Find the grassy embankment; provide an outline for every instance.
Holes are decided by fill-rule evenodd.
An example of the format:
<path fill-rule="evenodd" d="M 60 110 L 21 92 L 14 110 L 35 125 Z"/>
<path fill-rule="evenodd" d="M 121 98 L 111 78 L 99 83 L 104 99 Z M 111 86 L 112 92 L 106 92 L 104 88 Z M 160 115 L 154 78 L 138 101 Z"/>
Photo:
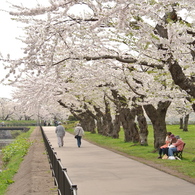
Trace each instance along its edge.
<path fill-rule="evenodd" d="M 17 172 L 19 168 L 20 163 L 23 161 L 23 157 L 26 155 L 31 144 L 31 143 L 29 140 L 30 135 L 35 127 L 30 127 L 30 129 L 28 132 L 22 133 L 10 144 L 6 146 L 2 149 L 1 159 L 3 164 L 2 163 L 2 167 L 0 167 L 1 170 L 2 168 L 2 172 L 0 172 L 0 194 L 5 194 L 7 188 L 10 184 L 14 182 L 13 179 L 13 177 Z"/>
<path fill-rule="evenodd" d="M 3 121 L 6 127 L 7 126 L 33 126 L 37 124 L 38 123 L 34 120 L 18 120 L 4 121 L 0 120 L 0 125 Z"/>
<path fill-rule="evenodd" d="M 181 137 L 186 144 L 183 154 L 183 158 L 180 162 L 180 160 L 167 160 L 157 159 L 158 155 L 158 151 L 154 153 L 154 144 L 153 129 L 151 125 L 148 126 L 149 131 L 148 140 L 148 146 L 140 146 L 139 144 L 129 143 L 125 143 L 124 140 L 124 134 L 122 130 L 120 133 L 120 138 L 118 139 L 114 139 L 100 135 L 96 134 L 92 134 L 88 132 L 85 132 L 85 134 L 84 139 L 106 148 L 121 152 L 127 155 L 141 158 L 150 161 L 154 163 L 164 165 L 162 166 L 168 167 L 192 178 L 195 178 L 195 125 L 189 125 L 188 130 L 190 131 L 186 132 L 183 132 L 180 128 L 179 130 L 179 125 L 167 125 L 167 131 L 171 131 L 173 134 L 178 135 Z M 73 131 L 73 124 L 68 124 L 70 125 L 66 125 L 66 130 L 70 132 L 71 134 Z"/>

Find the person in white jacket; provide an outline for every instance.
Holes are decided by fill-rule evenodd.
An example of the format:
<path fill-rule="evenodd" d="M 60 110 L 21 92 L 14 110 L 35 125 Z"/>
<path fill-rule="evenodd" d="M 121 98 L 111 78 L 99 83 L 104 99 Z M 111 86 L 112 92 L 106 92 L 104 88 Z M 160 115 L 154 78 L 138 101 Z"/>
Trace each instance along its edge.
<path fill-rule="evenodd" d="M 82 128 L 80 123 L 78 123 L 77 126 L 76 126 L 74 131 L 75 137 L 77 140 L 77 144 L 80 149 L 81 144 L 81 140 L 83 135 L 84 135 L 84 131 L 83 128 Z"/>
<path fill-rule="evenodd" d="M 63 147 L 64 143 L 64 139 L 63 141 L 65 134 L 65 129 L 61 124 L 61 122 L 58 122 L 58 126 L 56 128 L 55 132 L 57 135 L 58 141 L 58 145 L 59 147 Z"/>

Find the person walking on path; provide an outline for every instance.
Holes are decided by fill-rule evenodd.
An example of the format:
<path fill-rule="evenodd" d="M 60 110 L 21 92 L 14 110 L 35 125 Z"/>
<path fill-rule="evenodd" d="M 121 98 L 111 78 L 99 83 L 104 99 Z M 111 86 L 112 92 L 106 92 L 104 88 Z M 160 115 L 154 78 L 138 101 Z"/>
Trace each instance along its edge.
<path fill-rule="evenodd" d="M 58 122 L 58 126 L 56 128 L 55 132 L 57 135 L 58 141 L 58 145 L 59 147 L 63 147 L 64 143 L 64 139 L 63 141 L 65 134 L 65 129 L 61 124 L 61 122 Z"/>
<path fill-rule="evenodd" d="M 77 140 L 77 144 L 79 148 L 81 145 L 81 141 L 83 134 L 84 136 L 84 132 L 83 128 L 82 128 L 80 123 L 79 122 L 75 128 L 74 133 L 75 133 L 75 137 Z"/>

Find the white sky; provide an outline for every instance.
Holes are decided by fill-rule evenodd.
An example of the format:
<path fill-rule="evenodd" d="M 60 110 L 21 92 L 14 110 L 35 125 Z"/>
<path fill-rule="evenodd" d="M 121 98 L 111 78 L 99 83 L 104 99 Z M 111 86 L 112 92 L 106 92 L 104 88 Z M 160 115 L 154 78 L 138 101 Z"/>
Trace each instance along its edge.
<path fill-rule="evenodd" d="M 8 10 L 9 8 L 9 3 L 6 2 L 10 2 L 17 5 L 23 5 L 29 7 L 36 6 L 37 2 L 41 2 L 42 5 L 49 1 L 47 0 L 0 0 L 0 30 L 1 28 L 0 35 L 0 52 L 4 55 L 10 54 L 11 58 L 17 58 L 17 57 L 22 55 L 21 47 L 23 47 L 22 43 L 18 40 L 17 41 L 16 37 L 19 37 L 22 32 L 22 29 L 18 26 L 20 25 L 16 21 L 12 21 L 9 14 L 1 10 Z M 0 83 L 0 97 L 12 98 L 11 97 L 12 87 L 6 86 L 5 86 Z M 6 75 L 6 71 L 4 69 L 1 60 L 0 62 L 0 80 Z"/>
<path fill-rule="evenodd" d="M 11 18 L 9 14 L 2 10 L 10 10 L 9 8 L 10 4 L 7 2 L 10 2 L 16 5 L 22 5 L 28 7 L 35 7 L 38 3 L 42 5 L 50 5 L 48 1 L 50 0 L 0 0 L 0 30 L 1 28 L 0 35 L 0 53 L 1 53 L 5 56 L 10 53 L 11 58 L 17 58 L 21 56 L 22 56 L 22 52 L 21 48 L 24 47 L 20 41 L 15 38 L 18 37 L 22 34 L 22 30 L 19 25 L 21 24 L 15 21 L 11 20 Z M 0 97 L 12 98 L 11 97 L 11 93 L 13 88 L 8 86 L 5 86 L 0 83 Z M 0 62 L 0 80 L 5 77 L 6 73 L 3 66 L 1 60 Z M 78 8 L 76 13 L 78 14 Z"/>

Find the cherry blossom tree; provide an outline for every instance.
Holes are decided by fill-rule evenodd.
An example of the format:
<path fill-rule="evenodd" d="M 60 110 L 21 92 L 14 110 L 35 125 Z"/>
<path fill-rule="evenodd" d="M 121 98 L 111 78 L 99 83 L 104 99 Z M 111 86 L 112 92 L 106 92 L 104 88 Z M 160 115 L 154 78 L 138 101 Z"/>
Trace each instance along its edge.
<path fill-rule="evenodd" d="M 56 99 L 55 98 L 56 94 L 55 93 L 52 97 L 53 92 L 52 91 L 50 95 L 47 79 L 45 86 L 41 83 L 38 82 L 42 80 L 42 79 L 35 79 L 28 77 L 28 79 L 21 80 L 20 84 L 19 82 L 14 84 L 19 88 L 14 92 L 13 97 L 17 103 L 18 107 L 25 115 L 26 116 L 31 116 L 32 119 L 40 121 L 46 121 L 52 124 L 55 119 L 58 120 L 66 121 L 70 113 L 68 109 L 62 109 L 62 107 L 58 104 Z M 59 93 L 58 89 L 56 87 L 56 93 Z M 54 88 L 49 84 L 51 88 L 50 91 Z M 44 93 L 45 90 L 48 93 Z"/>
<path fill-rule="evenodd" d="M 0 119 L 4 121 L 11 119 L 12 119 L 12 118 L 14 114 L 14 109 L 16 105 L 15 106 L 14 102 L 7 98 L 0 98 Z"/>
<path fill-rule="evenodd" d="M 132 100 L 136 100 L 136 105 L 140 105 L 144 107 L 153 124 L 155 131 L 155 148 L 158 148 L 164 141 L 166 130 L 165 118 L 167 110 L 171 102 L 174 98 L 185 97 L 189 97 L 192 103 L 195 96 L 193 79 L 194 71 L 194 21 L 187 21 L 189 15 L 193 15 L 194 6 L 195 2 L 178 0 L 177 2 L 170 0 L 148 1 L 142 1 L 138 0 L 131 2 L 127 2 L 123 0 L 117 1 L 76 1 L 57 1 L 53 0 L 50 7 L 39 7 L 32 9 L 16 6 L 15 9 L 11 14 L 16 16 L 18 21 L 29 24 L 25 29 L 26 35 L 22 40 L 27 45 L 24 49 L 25 56 L 15 61 L 8 59 L 4 60 L 6 68 L 10 68 L 10 74 L 15 74 L 15 81 L 19 81 L 23 72 L 28 75 L 25 79 L 29 82 L 38 77 L 46 80 L 44 88 L 40 88 L 41 79 L 35 88 L 37 101 L 42 101 L 49 93 L 52 100 L 64 102 L 64 98 L 76 97 L 74 90 L 83 94 L 83 86 L 77 83 L 94 82 L 93 87 L 88 83 L 88 92 L 99 85 L 111 84 L 109 90 L 116 90 L 121 97 L 125 97 L 128 101 L 128 106 L 132 105 Z M 72 98 L 76 105 L 81 105 L 77 98 Z M 93 69 L 99 73 L 99 75 L 92 74 Z M 182 10 L 187 10 L 186 15 L 182 15 Z M 80 11 L 74 11 L 79 5 Z M 98 98 L 101 103 L 96 105 L 102 105 L 102 99 Z M 179 85 L 180 91 L 174 84 Z M 91 62 L 87 67 L 86 64 L 90 61 Z M 30 73 L 33 77 L 28 78 Z M 91 80 L 91 73 L 94 79 Z M 94 94 L 90 92 L 90 97 Z M 33 86 L 29 87 L 32 91 Z M 79 85 L 80 90 L 76 89 Z M 99 70 L 95 67 L 99 66 Z M 110 74 L 114 72 L 116 75 Z M 78 82 L 74 81 L 78 78 Z M 111 98 L 108 94 L 107 90 L 107 96 Z"/>

